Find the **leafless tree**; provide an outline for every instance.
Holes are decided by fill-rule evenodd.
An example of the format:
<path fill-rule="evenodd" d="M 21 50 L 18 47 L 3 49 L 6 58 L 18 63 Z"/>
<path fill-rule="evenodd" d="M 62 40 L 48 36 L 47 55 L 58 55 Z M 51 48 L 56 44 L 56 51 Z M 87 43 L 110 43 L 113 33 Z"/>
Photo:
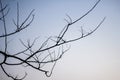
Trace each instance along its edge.
<path fill-rule="evenodd" d="M 3 66 L 16 66 L 20 65 L 24 67 L 32 67 L 34 69 L 44 73 L 47 77 L 51 76 L 53 70 L 55 66 L 57 61 L 62 57 L 65 52 L 69 50 L 70 46 L 69 48 L 68 43 L 76 41 L 88 36 L 95 32 L 100 26 L 104 21 L 105 19 L 104 17 L 102 21 L 100 21 L 100 23 L 94 29 L 86 33 L 84 33 L 84 30 L 81 26 L 80 36 L 74 39 L 70 39 L 66 40 L 64 38 L 70 27 L 78 22 L 91 12 L 97 5 L 100 1 L 100 0 L 97 1 L 94 6 L 83 15 L 77 19 L 75 20 L 74 20 L 68 15 L 67 14 L 68 20 L 66 19 L 67 24 L 66 24 L 57 36 L 51 36 L 45 40 L 42 44 L 42 45 L 40 44 L 39 48 L 35 50 L 33 50 L 33 46 L 35 46 L 35 43 L 38 38 L 34 39 L 34 41 L 33 42 L 27 41 L 27 44 L 25 44 L 21 39 L 20 41 L 21 43 L 25 48 L 19 52 L 15 53 L 12 53 L 8 51 L 8 38 L 15 35 L 15 34 L 20 33 L 24 30 L 30 26 L 34 19 L 34 13 L 33 15 L 34 10 L 31 11 L 28 15 L 23 22 L 20 22 L 19 8 L 19 4 L 17 2 L 17 15 L 16 20 L 13 20 L 13 23 L 16 28 L 15 30 L 8 33 L 6 25 L 6 16 L 8 15 L 9 11 L 8 5 L 3 5 L 3 4 L 2 0 L 0 0 L 0 22 L 4 25 L 0 25 L 4 30 L 2 31 L 5 33 L 0 34 L 0 40 L 3 40 L 4 44 L 4 49 L 0 49 L 0 56 L 4 57 L 2 61 L 0 61 L 0 66 L 2 70 L 6 75 L 14 80 L 23 80 L 27 75 L 26 71 L 25 74 L 22 78 L 21 78 L 17 76 L 14 76 L 10 74 L 7 72 L 5 67 Z M 44 69 L 44 65 L 51 63 L 52 63 L 52 67 L 50 71 Z M 13 59 L 17 61 L 15 62 L 16 61 L 11 62 L 7 59 Z M 23 55 L 27 57 L 25 58 L 23 58 L 19 55 Z M 52 41 L 52 44 L 48 44 L 51 43 Z M 1 43 L 0 46 L 2 46 Z"/>

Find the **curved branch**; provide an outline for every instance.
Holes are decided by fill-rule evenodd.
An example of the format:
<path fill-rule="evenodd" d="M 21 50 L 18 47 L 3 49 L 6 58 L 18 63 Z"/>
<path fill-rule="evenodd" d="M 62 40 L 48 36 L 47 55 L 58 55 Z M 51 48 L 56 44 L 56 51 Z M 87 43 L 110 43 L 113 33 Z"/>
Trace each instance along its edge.
<path fill-rule="evenodd" d="M 5 18 L 5 16 L 8 14 L 4 14 L 4 12 L 7 6 L 3 7 L 2 4 L 1 0 L 0 0 L 0 4 L 1 8 L 0 13 L 2 13 L 2 17 L 0 17 L 0 20 L 2 20 L 4 24 L 3 26 L 4 28 L 4 34 L 2 35 L 0 35 L 0 39 L 4 39 L 5 37 L 5 49 L 4 51 L 0 50 L 0 55 L 1 53 L 4 57 L 3 62 L 0 63 L 0 67 L 1 67 L 3 71 L 6 75 L 14 80 L 22 80 L 27 76 L 27 73 L 25 73 L 25 77 L 24 75 L 21 79 L 18 78 L 18 76 L 14 77 L 7 73 L 3 65 L 12 66 L 24 65 L 24 64 L 29 67 L 31 67 L 36 70 L 43 72 L 48 77 L 50 77 L 52 73 L 57 61 L 61 59 L 65 52 L 69 50 L 69 47 L 63 47 L 68 43 L 80 40 L 81 39 L 90 35 L 96 31 L 101 25 L 104 22 L 105 18 L 104 16 L 103 20 L 96 26 L 96 28 L 87 33 L 84 33 L 84 31 L 82 27 L 81 28 L 81 35 L 74 39 L 70 39 L 66 40 L 64 38 L 68 31 L 70 27 L 82 19 L 90 13 L 98 4 L 101 0 L 98 0 L 93 6 L 93 7 L 80 17 L 78 19 L 74 20 L 68 15 L 67 16 L 69 20 L 66 20 L 67 24 L 63 28 L 58 35 L 59 36 L 51 37 L 51 36 L 44 41 L 38 49 L 34 50 L 33 47 L 36 40 L 36 39 L 31 43 L 30 44 L 30 40 L 26 42 L 28 43 L 26 44 L 21 40 L 20 39 L 21 44 L 26 48 L 24 49 L 19 52 L 15 53 L 12 56 L 11 53 L 7 52 L 7 47 L 8 43 L 7 42 L 7 37 L 8 39 L 10 35 L 11 36 L 20 32 L 28 27 L 32 23 L 34 19 L 34 14 L 33 16 L 34 8 L 20 25 L 19 18 L 20 18 L 19 13 L 19 5 L 17 2 L 17 17 L 16 21 L 14 20 L 13 19 L 13 24 L 14 24 L 16 28 L 15 31 L 11 32 L 12 33 L 7 33 Z M 49 72 L 49 70 L 44 69 L 44 65 L 48 64 L 46 63 L 52 63 L 53 65 Z M 12 58 L 18 61 L 20 62 L 11 62 L 7 61 L 8 57 L 10 59 Z M 23 55 L 28 56 L 23 59 L 20 55 Z M 54 44 L 50 45 L 47 43 L 53 42 L 54 40 Z M 33 64 L 35 63 L 36 65 Z M 45 56 L 42 56 L 43 55 Z"/>

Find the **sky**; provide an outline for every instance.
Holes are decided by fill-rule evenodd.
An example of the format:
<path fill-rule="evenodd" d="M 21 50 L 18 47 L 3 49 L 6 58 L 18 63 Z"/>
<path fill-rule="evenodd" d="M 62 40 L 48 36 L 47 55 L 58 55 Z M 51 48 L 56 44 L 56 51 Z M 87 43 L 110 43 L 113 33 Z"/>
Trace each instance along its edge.
<path fill-rule="evenodd" d="M 104 17 L 106 17 L 106 19 L 102 25 L 98 28 L 98 30 L 91 35 L 80 40 L 72 43 L 70 43 L 71 48 L 66 53 L 57 63 L 54 69 L 52 76 L 48 78 L 42 73 L 30 68 L 24 69 L 23 68 L 23 72 L 25 69 L 29 73 L 25 80 L 120 80 L 120 22 L 119 24 L 120 18 L 120 0 L 101 0 L 101 1 L 93 11 L 85 17 L 79 22 L 72 26 L 66 37 L 66 39 L 73 38 L 77 36 L 78 36 L 79 32 L 81 26 L 83 26 L 85 30 L 89 31 L 91 29 L 95 28 Z M 10 11 L 8 15 L 7 21 L 7 26 L 10 25 L 8 29 L 8 31 L 14 30 L 13 25 L 11 18 L 12 19 L 16 19 L 16 3 L 19 2 L 20 8 L 21 21 L 27 16 L 32 9 L 35 9 L 34 14 L 35 14 L 35 18 L 33 22 L 30 26 L 29 28 L 14 36 L 10 37 L 11 42 L 9 43 L 9 51 L 14 52 L 15 52 L 19 50 L 24 47 L 19 46 L 19 39 L 21 39 L 26 42 L 28 38 L 32 40 L 37 37 L 41 37 L 40 38 L 37 43 L 40 43 L 50 36 L 54 36 L 58 35 L 66 23 L 64 19 L 68 19 L 66 15 L 67 14 L 74 20 L 78 18 L 84 14 L 86 12 L 94 5 L 97 0 L 5 0 L 5 3 L 9 3 Z M 0 80 L 12 80 L 8 78 L 1 72 L 1 68 L 0 71 Z M 17 69 L 12 70 L 12 67 L 7 70 L 11 73 L 16 73 Z M 1 40 L 0 45 L 1 45 L 2 41 Z M 35 46 L 37 48 L 38 46 L 39 45 Z M 13 40 L 14 43 L 12 43 Z"/>

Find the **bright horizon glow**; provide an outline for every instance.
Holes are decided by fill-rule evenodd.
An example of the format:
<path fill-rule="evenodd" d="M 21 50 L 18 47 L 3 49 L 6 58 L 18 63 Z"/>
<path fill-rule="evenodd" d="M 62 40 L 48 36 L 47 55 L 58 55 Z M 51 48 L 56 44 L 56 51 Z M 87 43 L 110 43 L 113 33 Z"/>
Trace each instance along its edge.
<path fill-rule="evenodd" d="M 75 35 L 79 33 L 80 26 L 84 26 L 86 30 L 89 30 L 95 27 L 105 16 L 107 17 L 105 21 L 97 31 L 91 35 L 81 40 L 76 42 L 70 43 L 71 47 L 71 48 L 57 63 L 53 72 L 52 77 L 48 78 L 41 72 L 34 70 L 30 68 L 22 69 L 28 71 L 28 76 L 23 80 L 120 80 L 120 21 L 120 4 L 119 6 L 120 1 L 118 0 L 101 0 L 101 1 L 94 10 L 78 23 L 73 26 L 69 33 L 68 38 L 75 37 L 72 35 L 75 31 Z M 10 8 L 11 6 L 10 11 L 9 18 L 14 18 L 14 20 L 16 16 L 12 14 L 16 14 L 16 2 L 18 1 L 20 6 L 21 16 L 21 22 L 33 8 L 34 10 L 35 8 L 35 18 L 33 22 L 29 28 L 23 31 L 19 34 L 12 37 L 13 38 L 15 42 L 14 43 L 10 43 L 11 45 L 9 50 L 14 52 L 13 49 L 17 47 L 16 51 L 20 49 L 22 49 L 21 48 L 17 42 L 19 38 L 26 41 L 29 39 L 33 40 L 35 38 L 40 36 L 40 38 L 37 43 L 40 43 L 50 36 L 58 35 L 60 31 L 64 26 L 66 23 L 63 18 L 66 18 L 66 14 L 70 15 L 73 20 L 74 20 L 81 16 L 82 15 L 92 7 L 97 0 L 45 0 L 10 0 L 6 0 L 7 3 L 8 1 Z M 10 80 L 12 79 L 6 78 L 4 74 L 3 75 L 0 68 L 0 80 Z M 15 71 L 12 71 L 11 68 L 7 71 L 16 72 L 16 68 Z M 7 22 L 9 23 L 13 22 L 8 20 Z M 11 30 L 11 28 L 8 29 Z M 38 47 L 37 45 L 36 48 Z"/>

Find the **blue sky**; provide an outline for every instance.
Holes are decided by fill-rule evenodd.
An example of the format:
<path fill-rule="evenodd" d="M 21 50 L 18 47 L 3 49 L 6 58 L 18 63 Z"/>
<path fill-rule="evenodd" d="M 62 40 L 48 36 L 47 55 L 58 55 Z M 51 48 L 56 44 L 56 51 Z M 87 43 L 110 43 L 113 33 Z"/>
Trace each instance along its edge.
<path fill-rule="evenodd" d="M 28 73 L 31 73 L 26 78 L 25 80 L 55 80 L 120 80 L 120 0 L 101 0 L 101 1 L 95 9 L 82 20 L 73 26 L 72 30 L 71 28 L 66 39 L 71 38 L 72 38 L 79 33 L 80 26 L 82 26 L 87 30 L 93 29 L 106 15 L 106 20 L 96 32 L 89 36 L 76 42 L 70 43 L 71 47 L 71 49 L 64 55 L 60 61 L 58 61 L 56 66 L 53 72 L 53 75 L 49 78 L 46 77 L 43 73 L 39 72 L 36 71 L 30 68 L 27 68 Z M 22 48 L 18 46 L 20 44 L 16 41 L 19 41 L 19 38 L 26 41 L 27 39 L 31 39 L 32 40 L 37 37 L 40 36 L 40 40 L 36 43 L 39 43 L 43 41 L 48 37 L 52 35 L 58 35 L 60 31 L 64 26 L 66 23 L 63 18 L 67 18 L 66 14 L 70 15 L 73 20 L 74 20 L 81 16 L 92 7 L 97 0 L 6 0 L 9 4 L 11 8 L 10 7 L 11 12 L 10 10 L 9 18 L 14 18 L 15 20 L 16 2 L 18 1 L 20 6 L 21 16 L 21 22 L 33 8 L 34 10 L 35 8 L 35 18 L 33 22 L 30 27 L 21 33 L 12 37 L 11 39 L 14 39 L 14 44 L 12 43 L 8 43 L 12 45 L 9 46 L 9 51 L 13 51 L 13 52 L 18 50 Z M 8 19 L 7 22 L 9 23 L 6 25 L 12 25 L 11 23 L 12 21 Z M 19 47 L 15 50 L 13 49 L 17 47 Z M 10 31 L 13 28 L 9 28 Z M 3 76 L 0 76 L 1 77 L 6 78 L 1 74 Z M 12 72 L 10 73 L 15 72 L 10 70 L 10 71 Z"/>

